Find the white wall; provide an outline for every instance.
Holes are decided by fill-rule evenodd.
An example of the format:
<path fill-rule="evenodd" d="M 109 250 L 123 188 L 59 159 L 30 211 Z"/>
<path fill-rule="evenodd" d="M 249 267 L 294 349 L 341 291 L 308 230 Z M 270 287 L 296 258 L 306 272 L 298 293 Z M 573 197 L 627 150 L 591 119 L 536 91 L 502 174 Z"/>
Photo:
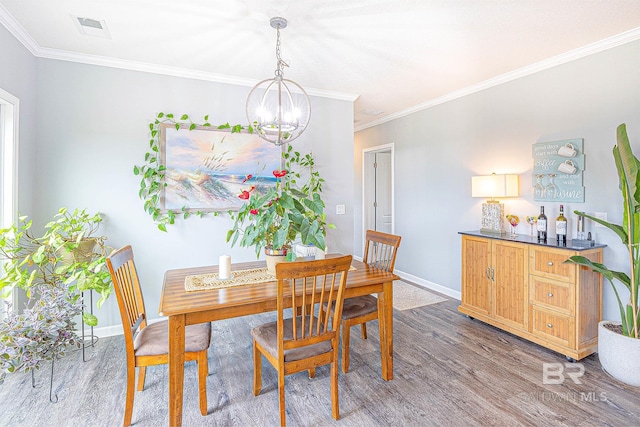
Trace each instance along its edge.
<path fill-rule="evenodd" d="M 254 249 L 232 248 L 224 241 L 231 224 L 226 216 L 183 219 L 165 233 L 159 231 L 143 209 L 143 203 L 138 197 L 140 178 L 133 175 L 133 166 L 142 164 L 150 136 L 148 125 L 159 112 L 189 115 L 196 120 L 209 113 L 211 123 L 245 124 L 244 105 L 250 88 L 39 58 L 37 68 L 37 150 L 35 171 L 37 196 L 32 214 L 37 222 L 43 224 L 62 206 L 87 208 L 91 212 L 99 211 L 105 214 L 105 225 L 102 230 L 112 247 L 132 244 L 150 316 L 156 316 L 164 273 L 167 269 L 216 264 L 220 254 L 227 253 L 237 262 L 255 260 Z M 351 102 L 312 97 L 312 115 L 309 127 L 293 146 L 302 152 L 313 150 L 322 176 L 327 180 L 325 195 L 329 222 L 335 223 L 339 229 L 329 231 L 328 244 L 332 252 L 352 253 L 353 215 L 335 216 L 335 204 L 353 200 L 353 178 L 351 168 L 353 161 L 353 108 Z M 98 314 L 101 326 L 120 324 L 116 300 L 112 297 Z"/>
<path fill-rule="evenodd" d="M 461 281 L 461 249 L 459 231 L 480 229 L 482 200 L 471 198 L 471 175 L 495 173 L 520 173 L 521 198 L 504 200 L 506 212 L 523 216 L 538 214 L 540 203 L 532 201 L 532 143 L 584 137 L 586 168 L 584 173 L 585 203 L 564 206 L 572 221 L 575 208 L 589 212 L 606 212 L 610 221 L 621 223 L 622 215 L 617 176 L 611 150 L 614 145 L 617 125 L 625 121 L 636 155 L 640 155 L 640 42 L 634 42 L 424 110 L 356 133 L 354 151 L 355 173 L 354 190 L 361 199 L 361 149 L 393 142 L 396 150 L 395 181 L 396 209 L 396 232 L 403 236 L 395 269 L 401 272 L 459 293 Z M 605 265 L 618 270 L 626 270 L 625 250 L 616 236 L 605 228 L 590 228 L 597 240 L 608 245 L 604 252 Z M 618 309 L 609 284 L 604 283 L 604 318 L 619 319 Z M 362 253 L 362 201 L 355 209 L 354 253 Z M 557 217 L 559 203 L 544 203 L 548 218 Z M 523 220 L 518 233 L 529 233 L 529 226 Z M 571 232 L 576 226 L 570 223 Z"/>

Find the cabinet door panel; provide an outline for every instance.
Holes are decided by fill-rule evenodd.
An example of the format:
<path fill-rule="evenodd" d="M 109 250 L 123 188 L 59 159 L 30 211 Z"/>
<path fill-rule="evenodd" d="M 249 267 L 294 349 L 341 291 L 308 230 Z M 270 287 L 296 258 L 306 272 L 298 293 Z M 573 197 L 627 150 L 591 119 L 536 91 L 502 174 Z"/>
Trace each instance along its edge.
<path fill-rule="evenodd" d="M 527 330 L 528 318 L 527 314 L 528 306 L 528 294 L 527 289 L 528 279 L 527 256 L 527 246 L 522 244 L 496 241 L 493 244 L 493 263 L 495 271 L 494 286 L 495 291 L 493 316 L 497 319 Z"/>
<path fill-rule="evenodd" d="M 491 241 L 487 239 L 469 238 L 465 236 L 462 241 L 463 260 L 464 259 L 462 275 L 462 305 L 477 311 L 483 314 L 489 315 L 491 311 L 491 295 L 490 266 L 491 258 L 490 260 Z"/>

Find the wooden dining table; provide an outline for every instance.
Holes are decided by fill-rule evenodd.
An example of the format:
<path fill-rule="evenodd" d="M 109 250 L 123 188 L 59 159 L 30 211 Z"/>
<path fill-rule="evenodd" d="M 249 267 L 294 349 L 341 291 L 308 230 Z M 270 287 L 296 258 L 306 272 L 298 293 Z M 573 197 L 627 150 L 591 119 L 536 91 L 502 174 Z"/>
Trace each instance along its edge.
<path fill-rule="evenodd" d="M 168 317 L 169 351 L 168 359 L 169 393 L 169 426 L 181 426 L 183 401 L 185 349 L 185 327 L 189 325 L 272 311 L 276 311 L 277 281 L 228 287 L 220 289 L 185 291 L 185 277 L 193 275 L 202 275 L 218 272 L 218 266 L 205 266 L 170 270 L 165 273 L 159 309 L 159 315 Z M 400 278 L 396 275 L 353 259 L 347 279 L 345 298 L 377 293 L 379 306 L 382 312 L 382 317 L 379 321 L 381 337 L 382 378 L 388 381 L 393 379 L 393 281 Z M 264 260 L 254 262 L 233 264 L 231 272 L 266 267 Z M 340 255 L 334 254 L 327 257 Z"/>

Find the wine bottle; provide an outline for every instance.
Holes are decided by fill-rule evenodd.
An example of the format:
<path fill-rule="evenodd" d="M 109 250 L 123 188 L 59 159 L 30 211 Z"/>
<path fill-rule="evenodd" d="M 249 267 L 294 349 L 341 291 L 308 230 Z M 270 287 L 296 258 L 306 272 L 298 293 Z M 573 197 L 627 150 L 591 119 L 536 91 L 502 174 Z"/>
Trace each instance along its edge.
<path fill-rule="evenodd" d="M 563 245 L 561 246 L 566 246 L 567 222 L 567 221 L 564 215 L 564 210 L 563 205 L 560 205 L 560 211 L 559 215 L 556 220 L 556 230 L 557 242 L 558 246 Z"/>
<path fill-rule="evenodd" d="M 537 231 L 538 243 L 547 243 L 547 218 L 544 212 L 544 206 L 541 206 L 540 214 L 537 221 Z"/>

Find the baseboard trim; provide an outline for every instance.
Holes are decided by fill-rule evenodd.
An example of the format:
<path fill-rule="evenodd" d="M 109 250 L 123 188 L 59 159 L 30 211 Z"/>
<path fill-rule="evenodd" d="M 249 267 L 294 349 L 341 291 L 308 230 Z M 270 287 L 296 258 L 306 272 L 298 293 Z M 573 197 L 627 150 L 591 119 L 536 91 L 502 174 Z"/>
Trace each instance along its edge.
<path fill-rule="evenodd" d="M 426 289 L 429 289 L 438 292 L 455 299 L 461 300 L 461 292 L 449 288 L 427 280 L 418 277 L 401 271 L 396 269 L 395 273 L 403 279 L 409 281 Z M 353 256 L 353 258 L 359 261 L 362 261 L 362 257 L 358 256 Z"/>
<path fill-rule="evenodd" d="M 404 272 L 400 271 L 396 269 L 395 274 L 406 280 L 416 284 L 427 289 L 432 290 L 438 292 L 455 299 L 461 300 L 461 292 L 449 288 Z"/>

